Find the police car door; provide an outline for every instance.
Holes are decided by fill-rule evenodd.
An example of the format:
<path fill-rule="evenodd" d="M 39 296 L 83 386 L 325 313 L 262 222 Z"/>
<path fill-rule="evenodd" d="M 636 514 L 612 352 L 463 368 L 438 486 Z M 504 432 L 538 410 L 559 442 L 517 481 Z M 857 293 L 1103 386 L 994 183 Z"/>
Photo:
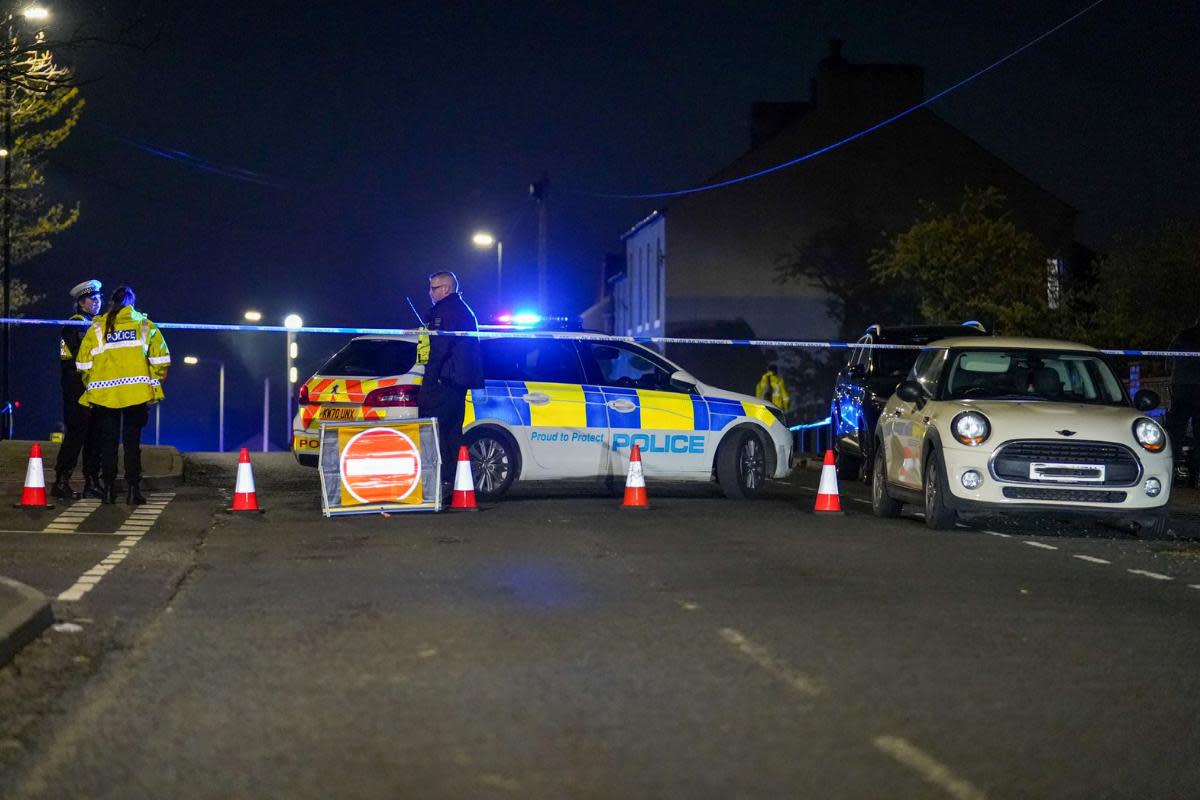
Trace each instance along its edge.
<path fill-rule="evenodd" d="M 707 421 L 707 405 L 692 385 L 673 385 L 670 378 L 675 369 L 651 351 L 628 343 L 582 341 L 581 345 L 589 372 L 603 393 L 612 438 L 613 466 L 615 474 L 624 474 L 633 444 L 637 444 L 641 450 L 644 472 L 649 475 L 679 476 L 712 470 L 711 458 L 707 455 L 708 443 L 707 425 L 696 425 L 696 418 Z"/>
<path fill-rule="evenodd" d="M 522 478 L 590 477 L 608 473 L 608 423 L 601 397 L 597 391 L 589 397 L 584 388 L 584 372 L 573 341 L 564 339 L 514 338 L 485 341 L 484 362 L 489 394 L 501 385 L 505 386 L 517 418 L 509 425 L 525 457 Z"/>

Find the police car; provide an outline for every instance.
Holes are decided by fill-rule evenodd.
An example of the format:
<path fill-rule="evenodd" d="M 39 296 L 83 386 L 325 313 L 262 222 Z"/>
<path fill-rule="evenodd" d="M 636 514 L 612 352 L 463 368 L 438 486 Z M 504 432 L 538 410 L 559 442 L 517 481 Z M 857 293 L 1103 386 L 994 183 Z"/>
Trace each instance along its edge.
<path fill-rule="evenodd" d="M 750 498 L 769 480 L 790 474 L 792 438 L 779 409 L 761 399 L 708 386 L 653 350 L 627 342 L 559 335 L 553 338 L 502 336 L 480 338 L 486 385 L 467 394 L 464 422 L 465 439 L 471 455 L 475 489 L 481 500 L 503 496 L 516 481 L 597 478 L 624 481 L 632 446 L 640 447 L 644 473 L 649 479 L 694 481 L 715 479 L 729 498 Z M 414 418 L 424 366 L 417 364 L 416 336 L 364 336 L 353 339 L 299 389 L 299 411 L 294 418 L 293 453 L 302 464 L 317 466 L 321 422 L 378 421 Z"/>

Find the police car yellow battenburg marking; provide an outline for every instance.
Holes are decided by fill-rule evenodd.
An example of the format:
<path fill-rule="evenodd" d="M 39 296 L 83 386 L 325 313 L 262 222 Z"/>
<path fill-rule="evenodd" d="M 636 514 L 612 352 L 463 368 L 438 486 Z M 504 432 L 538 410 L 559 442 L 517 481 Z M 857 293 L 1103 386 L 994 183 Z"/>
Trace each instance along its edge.
<path fill-rule="evenodd" d="M 695 420 L 693 410 L 693 403 L 690 395 L 638 389 L 638 396 L 640 408 L 641 428 L 647 430 L 664 429 L 695 430 Z"/>
<path fill-rule="evenodd" d="M 542 383 L 526 381 L 525 385 L 527 394 L 543 394 L 549 396 L 549 402 L 544 404 L 529 403 L 531 423 L 533 427 L 587 428 L 587 419 L 584 390 L 581 385 L 552 383 Z"/>
<path fill-rule="evenodd" d="M 743 406 L 745 415 L 758 420 L 769 426 L 776 418 L 765 405 L 743 402 Z"/>

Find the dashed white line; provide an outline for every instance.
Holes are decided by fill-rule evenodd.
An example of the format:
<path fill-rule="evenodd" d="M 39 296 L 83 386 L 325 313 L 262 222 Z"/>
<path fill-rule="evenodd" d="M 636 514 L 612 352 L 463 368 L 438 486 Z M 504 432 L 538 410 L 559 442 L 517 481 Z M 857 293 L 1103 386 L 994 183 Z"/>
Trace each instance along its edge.
<path fill-rule="evenodd" d="M 958 776 L 948 767 L 901 737 L 891 736 L 879 736 L 874 741 L 875 746 L 902 764 L 912 769 L 928 782 L 940 788 L 957 800 L 986 800 L 986 795 L 968 781 Z"/>
<path fill-rule="evenodd" d="M 1173 577 L 1158 573 L 1137 569 L 1128 569 L 1127 571 L 1132 574 L 1144 576 L 1152 579 L 1164 581 L 1169 581 L 1173 580 Z"/>
<path fill-rule="evenodd" d="M 990 535 L 1002 538 L 1012 538 L 1011 535 L 995 531 L 987 530 L 982 531 L 989 535 Z"/>
<path fill-rule="evenodd" d="M 1032 547 L 1034 547 L 1049 550 L 1058 550 L 1058 547 L 1040 542 L 1028 540 L 1024 540 L 1023 543 Z"/>
<path fill-rule="evenodd" d="M 72 586 L 58 595 L 57 600 L 67 602 L 75 602 L 81 600 L 84 595 L 91 590 L 123 560 L 149 530 L 149 526 L 138 525 L 131 530 L 124 527 L 116 532 L 125 536 L 118 545 L 110 554 L 80 576 Z M 140 509 L 134 512 L 141 519 L 153 523 L 167 503 L 174 497 L 174 493 L 165 495 L 156 495 L 156 504 L 162 505 L 147 514 Z"/>
<path fill-rule="evenodd" d="M 1097 557 L 1086 555 L 1077 554 L 1072 557 L 1077 559 L 1096 564 L 1111 564 L 1110 561 Z"/>
<path fill-rule="evenodd" d="M 1198 590 L 1200 590 L 1200 584 L 1190 584 L 1187 588 Z"/>
<path fill-rule="evenodd" d="M 809 696 L 819 695 L 821 690 L 815 681 L 794 669 L 788 664 L 772 655 L 765 648 L 750 641 L 739 632 L 730 628 L 722 628 L 719 632 L 722 638 L 736 647 L 758 665 L 785 682 L 799 693 Z"/>

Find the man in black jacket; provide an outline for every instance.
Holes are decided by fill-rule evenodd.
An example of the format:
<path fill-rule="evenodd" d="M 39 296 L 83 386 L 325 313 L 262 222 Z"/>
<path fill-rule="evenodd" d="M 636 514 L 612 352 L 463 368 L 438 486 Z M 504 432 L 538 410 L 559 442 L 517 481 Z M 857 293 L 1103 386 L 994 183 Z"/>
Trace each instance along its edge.
<path fill-rule="evenodd" d="M 60 499 L 79 499 L 81 495 L 70 487 L 70 477 L 83 450 L 84 495 L 99 498 L 101 494 L 98 484 L 100 457 L 98 438 L 98 426 L 94 422 L 90 408 L 78 404 L 84 390 L 80 374 L 76 368 L 76 359 L 80 345 L 88 328 L 82 325 L 64 325 L 61 330 L 60 346 L 61 384 L 63 396 L 65 433 L 55 465 L 55 480 L 51 494 Z M 101 282 L 89 279 L 73 287 L 69 293 L 76 304 L 75 313 L 70 319 L 90 322 L 102 306 Z"/>
<path fill-rule="evenodd" d="M 481 356 L 477 336 L 444 336 L 434 335 L 429 337 L 429 355 L 418 400 L 418 416 L 423 417 L 436 417 L 438 421 L 442 481 L 452 483 L 455 475 L 458 450 L 461 442 L 466 393 L 470 389 L 484 386 Z M 426 327 L 431 331 L 474 331 L 478 329 L 476 315 L 460 296 L 457 277 L 452 272 L 444 271 L 429 275 L 429 295 L 433 305 L 426 316 Z"/>

